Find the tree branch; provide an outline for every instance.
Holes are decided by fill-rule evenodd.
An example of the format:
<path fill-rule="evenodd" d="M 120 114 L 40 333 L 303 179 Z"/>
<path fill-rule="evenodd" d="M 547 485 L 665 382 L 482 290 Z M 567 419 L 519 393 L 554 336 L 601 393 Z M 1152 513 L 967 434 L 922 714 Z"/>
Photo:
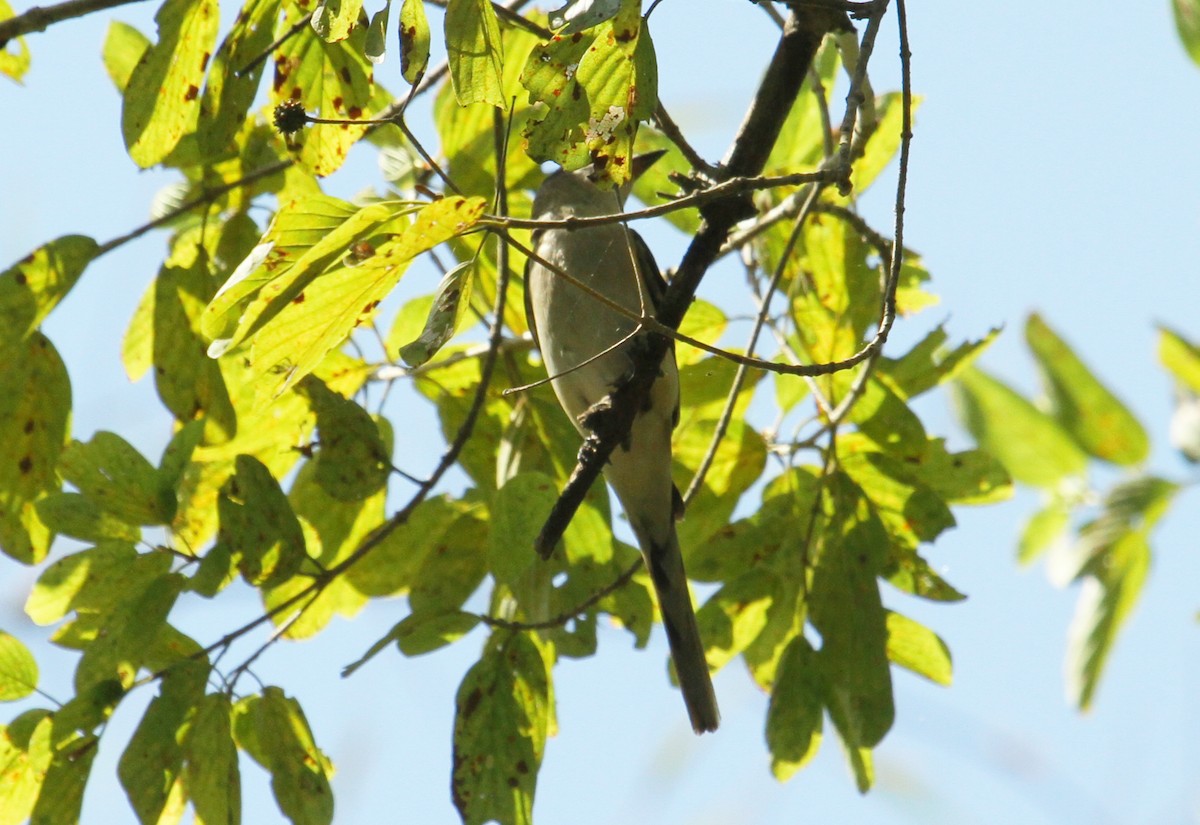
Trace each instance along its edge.
<path fill-rule="evenodd" d="M 67 2 L 45 7 L 32 7 L 22 14 L 0 22 L 0 48 L 4 48 L 11 39 L 31 33 L 43 31 L 55 23 L 84 16 L 91 13 L 132 3 L 140 0 L 67 0 Z"/>

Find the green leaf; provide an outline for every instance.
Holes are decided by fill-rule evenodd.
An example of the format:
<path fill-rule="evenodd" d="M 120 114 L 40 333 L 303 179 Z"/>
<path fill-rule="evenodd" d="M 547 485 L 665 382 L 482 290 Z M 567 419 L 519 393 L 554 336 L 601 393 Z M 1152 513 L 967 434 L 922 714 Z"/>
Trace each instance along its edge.
<path fill-rule="evenodd" d="M 399 34 L 400 38 L 401 74 L 408 83 L 415 84 L 425 71 L 428 63 L 430 43 L 430 31 L 424 8 L 424 0 L 404 0 L 400 14 Z"/>
<path fill-rule="evenodd" d="M 145 825 L 156 825 L 172 801 L 173 790 L 183 768 L 183 752 L 178 740 L 182 738 L 191 706 L 187 698 L 175 695 L 165 689 L 151 701 L 118 764 L 118 776 L 139 821 Z"/>
<path fill-rule="evenodd" d="M 273 107 L 287 100 L 299 102 L 305 111 L 324 118 L 356 121 L 368 117 L 373 93 L 373 70 L 365 55 L 366 27 L 356 27 L 347 38 L 335 43 L 328 43 L 307 27 L 297 35 L 286 40 L 275 53 L 276 62 L 270 98 Z M 350 148 L 365 132 L 367 126 L 356 124 L 316 124 L 308 127 L 292 136 L 293 155 L 304 170 L 318 177 L 329 175 L 341 167 Z"/>
<path fill-rule="evenodd" d="M 373 14 L 368 25 L 365 47 L 365 55 L 372 64 L 377 65 L 384 61 L 386 54 L 387 29 L 390 15 L 391 1 L 387 0 L 382 8 Z"/>
<path fill-rule="evenodd" d="M 1018 561 L 1022 564 L 1029 564 L 1041 555 L 1057 540 L 1064 534 L 1070 523 L 1071 511 L 1062 501 L 1054 500 L 1030 517 L 1023 528 L 1018 544 Z"/>
<path fill-rule="evenodd" d="M 1180 487 L 1175 483 L 1147 475 L 1118 484 L 1107 494 L 1101 515 L 1081 528 L 1075 553 L 1082 561 L 1079 577 L 1083 584 L 1068 639 L 1067 664 L 1068 693 L 1083 710 L 1089 708 L 1116 637 L 1139 598 L 1151 561 L 1151 552 L 1148 539 L 1151 530 L 1165 512 Z"/>
<path fill-rule="evenodd" d="M 488 568 L 500 583 L 512 585 L 534 564 L 545 564 L 533 550 L 535 541 L 545 519 L 558 498 L 558 490 L 554 480 L 541 473 L 525 472 L 508 479 L 498 491 L 490 509 L 492 513 L 488 543 Z"/>
<path fill-rule="evenodd" d="M 467 317 L 470 304 L 475 263 L 474 259 L 462 263 L 452 269 L 443 277 L 438 286 L 424 326 L 417 338 L 399 347 L 398 354 L 410 367 L 418 367 L 429 361 L 454 335 Z"/>
<path fill-rule="evenodd" d="M 95 639 L 88 643 L 79 662 L 75 676 L 76 691 L 81 692 L 104 681 L 116 678 L 126 689 L 133 684 L 138 672 L 152 651 L 150 647 L 166 626 L 166 620 L 186 581 L 178 574 L 167 574 L 154 580 L 140 592 L 126 592 L 121 603 L 103 621 Z"/>
<path fill-rule="evenodd" d="M 106 34 L 102 52 L 103 61 L 110 78 L 119 92 L 124 93 L 135 68 L 152 45 L 147 37 L 131 25 L 115 20 L 110 22 Z"/>
<path fill-rule="evenodd" d="M 1140 595 L 1150 564 L 1150 548 L 1143 533 L 1127 533 L 1111 546 L 1106 554 L 1106 571 L 1102 579 L 1089 577 L 1084 580 L 1068 636 L 1067 666 L 1068 694 L 1083 711 L 1090 708 L 1102 672 L 1119 630 L 1130 614 Z"/>
<path fill-rule="evenodd" d="M 906 463 L 898 461 L 887 453 L 869 451 L 851 452 L 862 443 L 844 437 L 838 439 L 838 454 L 844 470 L 857 484 L 888 530 L 891 539 L 914 548 L 921 542 L 932 542 L 943 532 L 957 524 L 945 501 L 910 473 Z"/>
<path fill-rule="evenodd" d="M 30 53 L 23 36 L 15 39 L 15 54 L 8 43 L 0 48 L 0 74 L 4 74 L 18 83 L 30 66 Z M 0 20 L 8 19 L 13 17 L 13 12 L 10 4 L 5 0 L 0 0 Z"/>
<path fill-rule="evenodd" d="M 480 825 L 494 821 L 511 825 L 531 825 L 536 780 L 550 726 L 551 712 L 550 675 L 543 653 L 530 635 L 500 631 L 489 642 L 480 661 L 469 670 L 459 688 L 456 700 L 452 785 L 452 797 L 465 825 Z"/>
<path fill-rule="evenodd" d="M 319 444 L 315 465 L 315 480 L 326 493 L 339 501 L 357 501 L 367 498 L 384 487 L 391 472 L 391 459 L 376 423 L 361 406 L 326 387 L 324 383 L 309 375 L 300 385 L 300 391 L 309 397 L 317 417 Z"/>
<path fill-rule="evenodd" d="M 886 616 L 876 578 L 882 572 L 889 542 L 885 529 L 861 490 L 842 473 L 829 476 L 823 494 L 824 527 L 820 532 L 816 564 L 809 596 L 811 622 L 823 639 L 818 658 L 832 698 L 830 706 L 836 726 L 849 750 L 876 746 L 891 726 L 894 716 L 891 679 L 886 650 L 887 640 Z"/>
<path fill-rule="evenodd" d="M 1012 482 L 1006 470 L 995 458 L 981 450 L 970 450 L 954 453 L 947 452 L 944 439 L 930 439 L 920 459 L 907 463 L 914 476 L 948 504 L 963 504 L 978 505 L 994 503 L 1010 498 L 1013 493 Z"/>
<path fill-rule="evenodd" d="M 41 790 L 29 821 L 30 825 L 56 825 L 79 822 L 84 792 L 98 748 L 99 738 L 91 734 L 77 734 L 73 728 L 69 728 L 71 737 L 68 743 L 56 743 L 50 763 L 46 771 Z M 61 711 L 55 715 L 54 729 L 57 739 Z"/>
<path fill-rule="evenodd" d="M 72 441 L 62 455 L 59 466 L 62 476 L 101 509 L 131 525 L 152 525 L 169 523 L 174 515 L 175 504 L 172 492 L 162 481 L 156 468 L 121 437 L 101 430 L 87 443 Z"/>
<path fill-rule="evenodd" d="M 460 608 L 471 594 L 476 590 L 487 572 L 487 554 L 483 551 L 487 546 L 488 524 L 482 517 L 481 508 L 476 508 L 463 514 L 449 526 L 435 546 L 426 555 L 412 579 L 409 600 L 413 612 L 442 612 Z"/>
<path fill-rule="evenodd" d="M 249 72 L 243 69 L 271 46 L 274 34 L 274 25 L 279 13 L 279 0 L 249 0 L 242 9 L 229 32 L 214 56 L 201 103 L 201 115 L 197 128 L 197 140 L 206 156 L 217 156 L 228 150 L 245 121 L 258 89 L 267 61 L 260 60 Z"/>
<path fill-rule="evenodd" d="M 949 649 L 937 634 L 914 620 L 892 611 L 887 611 L 887 654 L 890 661 L 939 685 L 950 686 L 952 679 L 952 663 Z"/>
<path fill-rule="evenodd" d="M 332 775 L 332 764 L 316 745 L 306 718 L 298 702 L 288 697 L 277 687 L 267 687 L 261 696 L 250 697 L 238 702 L 234 710 L 234 728 L 237 741 L 260 765 L 271 773 L 271 787 L 279 807 L 294 825 L 327 825 L 333 820 L 333 797 L 328 778 Z"/>
<path fill-rule="evenodd" d="M 346 39 L 357 22 L 363 6 L 362 0 L 320 0 L 313 12 L 311 23 L 313 30 L 327 42 L 332 43 Z"/>
<path fill-rule="evenodd" d="M 0 275 L 0 353 L 5 353 L 39 326 L 55 306 L 66 296 L 97 252 L 98 246 L 92 238 L 78 235 L 67 235 L 52 241 L 38 248 Z"/>
<path fill-rule="evenodd" d="M 68 432 L 71 403 L 70 385 L 66 368 L 51 342 L 39 332 L 33 332 L 19 345 L 7 349 L 0 363 L 0 443 L 0 546 L 7 555 L 26 564 L 40 561 L 49 549 L 51 535 L 35 513 L 34 502 L 46 493 L 59 490 L 56 468 Z"/>
<path fill-rule="evenodd" d="M 229 549 L 245 579 L 254 586 L 268 586 L 282 582 L 293 575 L 306 557 L 305 539 L 292 508 L 269 469 L 252 456 L 241 455 L 236 460 L 236 474 L 227 481 L 222 490 L 218 503 L 220 523 L 219 542 Z"/>
<path fill-rule="evenodd" d="M 1200 2 L 1196 0 L 1171 0 L 1177 29 L 1180 39 L 1189 55 L 1195 63 L 1200 64 Z"/>
<path fill-rule="evenodd" d="M 817 657 L 807 640 L 800 636 L 790 641 L 781 659 L 766 718 L 766 741 L 771 754 L 771 769 L 776 779 L 783 781 L 795 774 L 816 754 L 822 740 L 822 707 L 827 688 L 823 682 Z"/>
<path fill-rule="evenodd" d="M 32 589 L 25 605 L 26 614 L 37 624 L 46 625 L 62 619 L 72 610 L 95 614 L 106 614 L 142 592 L 152 583 L 169 572 L 171 564 L 170 554 L 157 552 L 138 554 L 128 542 L 106 542 L 86 550 L 65 556 L 52 564 L 43 571 Z"/>
<path fill-rule="evenodd" d="M 451 611 L 446 613 L 422 613 L 408 616 L 397 625 L 394 631 L 394 635 L 398 648 L 407 656 L 418 656 L 438 649 L 457 640 L 473 630 L 480 622 L 480 617 L 459 611 Z"/>
<path fill-rule="evenodd" d="M 0 630 L 0 702 L 14 701 L 30 695 L 37 688 L 38 678 L 38 669 L 35 659 L 26 646 L 13 636 Z"/>
<path fill-rule="evenodd" d="M 433 553 L 438 553 L 445 533 L 468 509 L 461 503 L 443 496 L 425 499 L 400 526 L 393 530 L 366 556 L 344 574 L 354 588 L 367 596 L 385 596 L 402 594 L 410 587 L 426 559 Z"/>
<path fill-rule="evenodd" d="M 198 703 L 182 742 L 188 793 L 195 810 L 197 825 L 237 825 L 241 820 L 241 789 L 237 750 L 233 739 L 231 721 L 232 708 L 228 696 L 221 694 L 208 694 Z"/>
<path fill-rule="evenodd" d="M 1088 369 L 1068 345 L 1036 314 L 1030 314 L 1026 326 L 1026 339 L 1037 360 L 1055 416 L 1067 432 L 1091 455 L 1106 461 L 1127 466 L 1142 463 L 1149 454 L 1149 437 L 1136 418 Z"/>
<path fill-rule="evenodd" d="M 188 268 L 164 266 L 146 292 L 126 334 L 123 355 L 128 375 L 136 380 L 140 372 L 153 366 L 156 390 L 165 405 L 181 423 L 204 417 L 211 440 L 225 441 L 236 432 L 236 416 L 220 366 L 205 354 L 205 342 L 200 332 L 201 317 L 205 305 L 213 296 L 214 284 L 200 255 Z"/>
<path fill-rule="evenodd" d="M 862 395 L 849 414 L 850 420 L 857 424 L 860 431 L 897 458 L 909 462 L 920 461 L 927 444 L 927 437 L 921 421 L 896 392 L 881 377 L 876 377 L 868 382 Z"/>
<path fill-rule="evenodd" d="M 880 361 L 879 371 L 889 377 L 891 386 L 906 400 L 913 398 L 956 376 L 973 362 L 999 336 L 1000 328 L 994 328 L 983 338 L 977 341 L 966 341 L 952 349 L 947 349 L 946 344 L 949 337 L 943 325 L 939 325 L 904 355 L 897 359 L 883 357 Z"/>
<path fill-rule="evenodd" d="M 208 62 L 215 47 L 219 18 L 216 0 L 166 0 L 156 15 L 159 40 L 144 53 L 131 75 L 125 90 L 122 117 L 122 133 L 131 158 L 142 168 L 153 166 L 168 156 L 184 135 L 194 131 L 200 116 L 201 91 Z"/>
<path fill-rule="evenodd" d="M 997 458 L 1017 481 L 1037 487 L 1052 487 L 1065 477 L 1083 474 L 1087 464 L 1087 457 L 1054 419 L 1039 410 L 1003 383 L 976 369 L 963 372 L 954 386 L 954 397 L 960 418 L 981 447 Z"/>
<path fill-rule="evenodd" d="M 722 587 L 698 611 L 697 620 L 705 646 L 706 657 L 710 668 L 718 670 L 747 648 L 766 627 L 769 609 L 781 598 L 783 587 L 775 573 L 763 568 L 752 568 Z"/>
<path fill-rule="evenodd" d="M 1176 379 L 1194 393 L 1200 394 L 1200 348 L 1195 345 L 1178 333 L 1164 326 L 1159 326 L 1158 357 L 1163 366 L 1174 375 Z"/>
<path fill-rule="evenodd" d="M 449 0 L 446 7 L 444 30 L 451 80 L 460 106 L 481 102 L 498 107 L 506 106 L 501 83 L 503 55 L 499 26 L 495 12 L 488 0 Z"/>
<path fill-rule="evenodd" d="M 55 533 L 86 541 L 122 540 L 128 542 L 138 542 L 141 537 L 141 529 L 107 512 L 86 496 L 78 493 L 53 493 L 37 501 L 35 507 L 39 520 Z"/>

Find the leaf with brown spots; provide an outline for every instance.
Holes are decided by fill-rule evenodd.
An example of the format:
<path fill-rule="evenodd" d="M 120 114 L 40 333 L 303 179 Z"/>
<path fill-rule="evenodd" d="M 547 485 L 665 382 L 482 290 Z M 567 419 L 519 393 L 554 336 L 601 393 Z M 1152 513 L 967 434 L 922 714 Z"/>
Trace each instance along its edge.
<path fill-rule="evenodd" d="M 66 368 L 54 347 L 41 333 L 34 331 L 20 342 L 5 348 L 5 355 L 0 361 L 0 550 L 25 564 L 40 561 L 49 549 L 51 535 L 36 513 L 34 503 L 45 494 L 60 489 L 55 470 L 69 430 L 71 391 Z"/>
<path fill-rule="evenodd" d="M 373 70 L 365 55 L 366 27 L 356 27 L 346 39 L 328 44 L 310 28 L 306 27 L 299 34 L 286 41 L 276 53 L 276 68 L 270 99 L 273 106 L 288 99 L 300 102 L 306 112 L 323 118 L 340 119 L 357 119 L 370 110 L 373 88 Z M 298 147 L 297 160 L 306 171 L 318 176 L 328 175 L 341 166 L 349 149 L 366 131 L 363 125 L 315 124 L 296 134 L 293 139 Z"/>
<path fill-rule="evenodd" d="M 0 275 L 0 354 L 7 346 L 14 345 L 39 326 L 46 317 L 73 287 L 96 253 L 98 246 L 89 236 L 67 235 L 56 239 L 40 247 Z"/>
<path fill-rule="evenodd" d="M 552 699 L 547 661 L 533 635 L 497 630 L 487 644 L 482 659 L 469 670 L 457 693 L 451 795 L 465 825 L 479 825 L 494 821 L 512 825 L 530 825 L 537 777 L 550 724 Z"/>
<path fill-rule="evenodd" d="M 620 12 L 612 19 L 584 33 L 558 37 L 531 53 L 522 81 L 533 98 L 548 107 L 542 119 L 530 121 L 525 130 L 530 155 L 540 161 L 554 161 L 571 170 L 593 162 L 596 177 L 619 185 L 630 178 L 633 147 L 639 123 L 650 118 L 657 105 L 657 63 L 648 27 L 639 17 L 640 4 L 634 0 L 622 0 Z"/>
<path fill-rule="evenodd" d="M 145 52 L 133 72 L 125 89 L 122 116 L 122 132 L 131 158 L 141 167 L 147 168 L 160 162 L 172 152 L 183 136 L 195 130 L 201 111 L 199 91 L 204 79 L 203 57 L 215 48 L 219 19 L 217 0 L 167 0 L 156 15 L 160 40 Z"/>

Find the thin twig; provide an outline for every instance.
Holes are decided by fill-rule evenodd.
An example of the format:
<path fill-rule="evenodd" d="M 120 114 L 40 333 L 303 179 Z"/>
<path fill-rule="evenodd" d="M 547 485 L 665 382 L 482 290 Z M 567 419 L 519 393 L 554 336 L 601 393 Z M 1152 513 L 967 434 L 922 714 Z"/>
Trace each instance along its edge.
<path fill-rule="evenodd" d="M 32 7 L 20 15 L 0 22 L 0 48 L 4 48 L 11 39 L 35 32 L 42 32 L 50 26 L 59 22 L 84 16 L 91 13 L 133 3 L 139 0 L 67 0 L 67 2 L 45 7 Z"/>
<path fill-rule="evenodd" d="M 555 616 L 545 620 L 530 622 L 511 621 L 488 615 L 476 615 L 480 621 L 490 626 L 519 631 L 550 629 L 563 626 L 572 619 L 579 617 L 600 601 L 625 586 L 644 565 L 644 561 L 639 557 L 611 583 L 593 594 L 576 606 Z"/>
<path fill-rule="evenodd" d="M 250 173 L 238 179 L 206 191 L 199 196 L 173 209 L 169 212 L 99 246 L 95 258 L 123 245 L 160 226 L 167 224 L 184 214 L 198 207 L 210 204 L 218 198 L 231 191 L 245 187 L 264 178 L 284 171 L 292 165 L 291 160 L 277 162 Z"/>
<path fill-rule="evenodd" d="M 493 215 L 482 215 L 477 224 L 485 226 L 501 226 L 511 229 L 527 229 L 531 230 L 564 229 L 569 231 L 659 217 L 682 209 L 701 206 L 763 189 L 814 183 L 831 183 L 837 181 L 837 177 L 828 169 L 777 176 L 743 176 L 733 177 L 694 193 L 682 196 L 665 203 L 627 212 L 618 212 L 601 216 L 571 216 L 555 219 L 529 219 L 503 218 Z"/>

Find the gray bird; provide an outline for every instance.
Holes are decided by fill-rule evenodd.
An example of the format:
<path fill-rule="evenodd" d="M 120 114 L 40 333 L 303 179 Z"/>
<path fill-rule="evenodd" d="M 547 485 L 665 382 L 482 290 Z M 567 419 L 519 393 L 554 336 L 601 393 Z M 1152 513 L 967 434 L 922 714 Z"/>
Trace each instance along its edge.
<path fill-rule="evenodd" d="M 673 346 L 662 361 L 660 376 L 653 385 L 646 407 L 635 418 L 629 440 L 615 448 L 603 473 L 619 499 L 634 532 L 654 584 L 675 667 L 692 726 L 698 734 L 717 729 L 719 714 L 691 599 L 675 527 L 683 509 L 682 499 L 671 478 L 671 435 L 679 417 L 679 382 Z M 581 418 L 632 372 L 635 320 L 607 306 L 548 267 L 531 259 L 526 270 L 526 315 L 560 404 L 582 435 L 587 435 Z M 534 232 L 533 249 L 538 257 L 635 314 L 654 313 L 666 287 L 648 247 L 638 234 L 619 223 L 581 229 L 551 229 Z M 546 219 L 610 215 L 620 211 L 627 191 L 602 190 L 590 180 L 587 169 L 574 172 L 559 171 L 547 177 L 536 194 L 532 217 Z M 634 177 L 659 157 L 660 153 L 634 159 Z"/>

